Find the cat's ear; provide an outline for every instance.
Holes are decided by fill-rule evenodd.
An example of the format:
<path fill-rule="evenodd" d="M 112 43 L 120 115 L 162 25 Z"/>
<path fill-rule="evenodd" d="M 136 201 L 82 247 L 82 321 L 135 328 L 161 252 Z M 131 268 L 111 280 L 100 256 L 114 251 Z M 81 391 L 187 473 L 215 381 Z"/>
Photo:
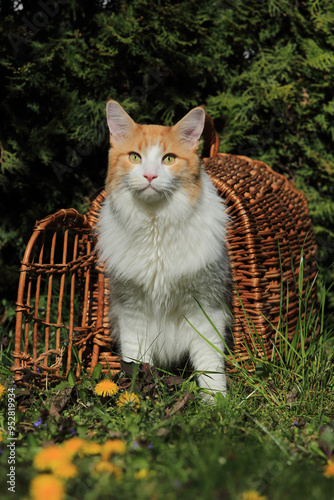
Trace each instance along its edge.
<path fill-rule="evenodd" d="M 199 142 L 199 140 L 203 130 L 205 121 L 205 113 L 204 109 L 200 107 L 197 107 L 193 109 L 176 124 L 173 128 L 179 135 L 184 143 L 188 146 L 190 150 L 197 149 Z"/>
<path fill-rule="evenodd" d="M 119 144 L 124 138 L 129 136 L 136 126 L 136 123 L 132 119 L 125 111 L 120 104 L 115 101 L 111 100 L 107 102 L 106 109 L 107 119 L 108 125 L 110 132 L 110 139 L 111 143 Z"/>

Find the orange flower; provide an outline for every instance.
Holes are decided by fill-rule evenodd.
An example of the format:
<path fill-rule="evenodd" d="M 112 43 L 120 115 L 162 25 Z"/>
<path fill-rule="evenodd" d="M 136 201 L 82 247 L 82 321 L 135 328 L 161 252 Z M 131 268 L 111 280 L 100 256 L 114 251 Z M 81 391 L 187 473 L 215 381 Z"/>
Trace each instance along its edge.
<path fill-rule="evenodd" d="M 126 391 L 122 394 L 120 396 L 117 402 L 117 406 L 120 408 L 124 407 L 127 408 L 135 409 L 140 407 L 140 401 L 138 397 L 135 393 L 130 393 Z"/>
<path fill-rule="evenodd" d="M 134 474 L 134 478 L 138 480 L 145 479 L 147 479 L 150 475 L 149 471 L 147 469 L 143 468 L 144 469 L 141 469 Z"/>
<path fill-rule="evenodd" d="M 328 460 L 327 465 L 325 467 L 324 476 L 329 478 L 330 477 L 334 477 L 334 460 Z"/>
<path fill-rule="evenodd" d="M 64 449 L 57 446 L 53 445 L 44 448 L 39 452 L 35 455 L 33 463 L 35 468 L 40 471 L 51 470 L 56 467 L 65 463 L 69 463 L 68 455 Z"/>
<path fill-rule="evenodd" d="M 87 455 L 96 455 L 101 453 L 101 445 L 98 443 L 91 441 L 87 441 L 82 447 L 79 454 L 80 456 Z"/>
<path fill-rule="evenodd" d="M 96 474 L 103 474 L 101 473 L 113 474 L 116 478 L 117 479 L 121 479 L 122 475 L 122 472 L 120 468 L 116 465 L 111 463 L 106 460 L 102 460 L 96 464 L 94 468 L 95 475 Z"/>
<path fill-rule="evenodd" d="M 30 488 L 30 492 L 32 500 L 62 500 L 65 495 L 64 486 L 62 482 L 56 477 L 50 474 L 41 474 L 36 477 L 31 481 Z"/>
<path fill-rule="evenodd" d="M 97 384 L 94 390 L 95 392 L 98 396 L 112 396 L 116 394 L 119 390 L 119 388 L 116 383 L 109 379 L 105 379 Z"/>
<path fill-rule="evenodd" d="M 266 500 L 268 499 L 264 496 L 260 496 L 255 490 L 251 490 L 243 492 L 241 499 L 242 500 Z"/>
<path fill-rule="evenodd" d="M 0 385 L 0 398 L 1 400 L 6 391 L 5 387 L 1 384 Z"/>
<path fill-rule="evenodd" d="M 77 437 L 73 437 L 64 442 L 62 446 L 63 451 L 66 453 L 69 458 L 71 458 L 85 445 L 86 441 Z"/>
<path fill-rule="evenodd" d="M 69 462 L 65 462 L 54 467 L 53 466 L 52 471 L 54 475 L 61 479 L 70 479 L 76 477 L 78 473 L 78 471 L 77 467 L 73 464 Z"/>
<path fill-rule="evenodd" d="M 103 460 L 107 460 L 112 454 L 124 454 L 126 450 L 126 446 L 124 442 L 118 439 L 113 439 L 115 440 L 109 440 L 104 443 L 101 448 L 101 455 Z"/>

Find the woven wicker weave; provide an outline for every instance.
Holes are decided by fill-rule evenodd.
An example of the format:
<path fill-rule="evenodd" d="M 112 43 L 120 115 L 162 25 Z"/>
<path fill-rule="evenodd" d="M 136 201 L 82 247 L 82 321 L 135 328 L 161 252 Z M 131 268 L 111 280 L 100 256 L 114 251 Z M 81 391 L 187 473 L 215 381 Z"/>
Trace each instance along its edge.
<path fill-rule="evenodd" d="M 244 157 L 217 153 L 219 142 L 209 117 L 204 136 L 205 140 L 203 153 L 212 157 L 203 159 L 204 165 L 225 203 L 231 220 L 228 239 L 229 252 L 236 290 L 233 299 L 235 354 L 246 363 L 249 357 L 248 350 L 257 350 L 259 356 L 270 355 L 274 346 L 282 342 L 275 330 L 279 324 L 280 330 L 287 331 L 289 340 L 295 333 L 299 311 L 298 275 L 302 250 L 304 263 L 303 290 L 314 280 L 316 273 L 315 253 L 316 245 L 304 195 L 296 190 L 285 177 L 276 173 L 263 163 Z M 21 267 L 17 304 L 17 315 L 13 370 L 16 382 L 25 385 L 32 383 L 40 385 L 66 377 L 71 368 L 79 377 L 83 366 L 89 373 L 99 361 L 104 371 L 120 369 L 119 359 L 113 352 L 112 332 L 108 323 L 108 281 L 97 264 L 94 229 L 105 193 L 103 191 L 93 202 L 87 215 L 82 215 L 73 209 L 62 210 L 37 223 L 24 255 Z M 313 286 L 304 315 L 315 300 L 315 289 Z M 254 331 L 263 339 L 264 353 L 260 341 L 254 343 Z M 281 291 L 288 295 L 281 308 Z"/>

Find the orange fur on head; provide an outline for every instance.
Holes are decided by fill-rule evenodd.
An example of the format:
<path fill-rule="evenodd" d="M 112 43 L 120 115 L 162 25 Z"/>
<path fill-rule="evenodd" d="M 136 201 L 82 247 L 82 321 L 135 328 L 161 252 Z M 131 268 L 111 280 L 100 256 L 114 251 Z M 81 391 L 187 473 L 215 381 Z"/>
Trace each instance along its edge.
<path fill-rule="evenodd" d="M 111 134 L 110 138 L 111 146 L 109 154 L 109 161 L 106 187 L 108 196 L 122 184 L 122 179 L 136 167 L 129 159 L 130 153 L 135 152 L 143 159 L 143 176 L 146 166 L 144 162 L 149 163 L 149 169 L 156 172 L 156 177 L 165 175 L 164 169 L 168 169 L 168 175 L 173 176 L 173 182 L 183 189 L 188 195 L 191 201 L 195 201 L 200 196 L 201 190 L 201 172 L 200 161 L 197 154 L 200 134 L 202 130 L 204 121 L 204 109 L 196 108 L 174 126 L 170 127 L 157 125 L 140 125 L 135 123 L 116 101 L 109 101 L 107 107 L 108 121 Z M 175 162 L 168 166 L 163 164 L 163 159 L 168 154 L 175 155 Z"/>

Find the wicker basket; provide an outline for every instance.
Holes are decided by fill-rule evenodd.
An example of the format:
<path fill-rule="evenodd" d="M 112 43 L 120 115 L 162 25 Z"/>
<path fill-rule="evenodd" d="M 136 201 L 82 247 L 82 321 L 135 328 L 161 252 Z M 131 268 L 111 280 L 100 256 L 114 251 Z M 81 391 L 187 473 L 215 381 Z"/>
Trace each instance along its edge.
<path fill-rule="evenodd" d="M 295 333 L 301 304 L 298 281 L 301 254 L 303 254 L 303 291 L 316 275 L 315 240 L 304 195 L 296 190 L 285 177 L 276 173 L 264 163 L 244 157 L 217 153 L 219 142 L 210 118 L 208 116 L 204 136 L 203 159 L 204 165 L 225 203 L 231 220 L 228 239 L 229 250 L 235 286 L 233 301 L 235 354 L 247 365 L 250 351 L 256 350 L 259 356 L 269 355 L 282 340 L 276 329 L 287 332 L 290 341 Z M 16 327 L 13 370 L 16 383 L 42 385 L 65 378 L 71 369 L 79 377 L 83 368 L 90 372 L 98 362 L 102 364 L 103 371 L 120 370 L 120 360 L 113 352 L 112 332 L 108 322 L 108 280 L 97 264 L 94 227 L 105 193 L 101 192 L 93 202 L 87 215 L 82 215 L 73 209 L 61 210 L 37 223 L 23 257 L 18 290 Z M 315 300 L 316 288 L 311 286 L 304 314 L 307 314 Z M 257 335 L 263 340 L 254 341 Z"/>

